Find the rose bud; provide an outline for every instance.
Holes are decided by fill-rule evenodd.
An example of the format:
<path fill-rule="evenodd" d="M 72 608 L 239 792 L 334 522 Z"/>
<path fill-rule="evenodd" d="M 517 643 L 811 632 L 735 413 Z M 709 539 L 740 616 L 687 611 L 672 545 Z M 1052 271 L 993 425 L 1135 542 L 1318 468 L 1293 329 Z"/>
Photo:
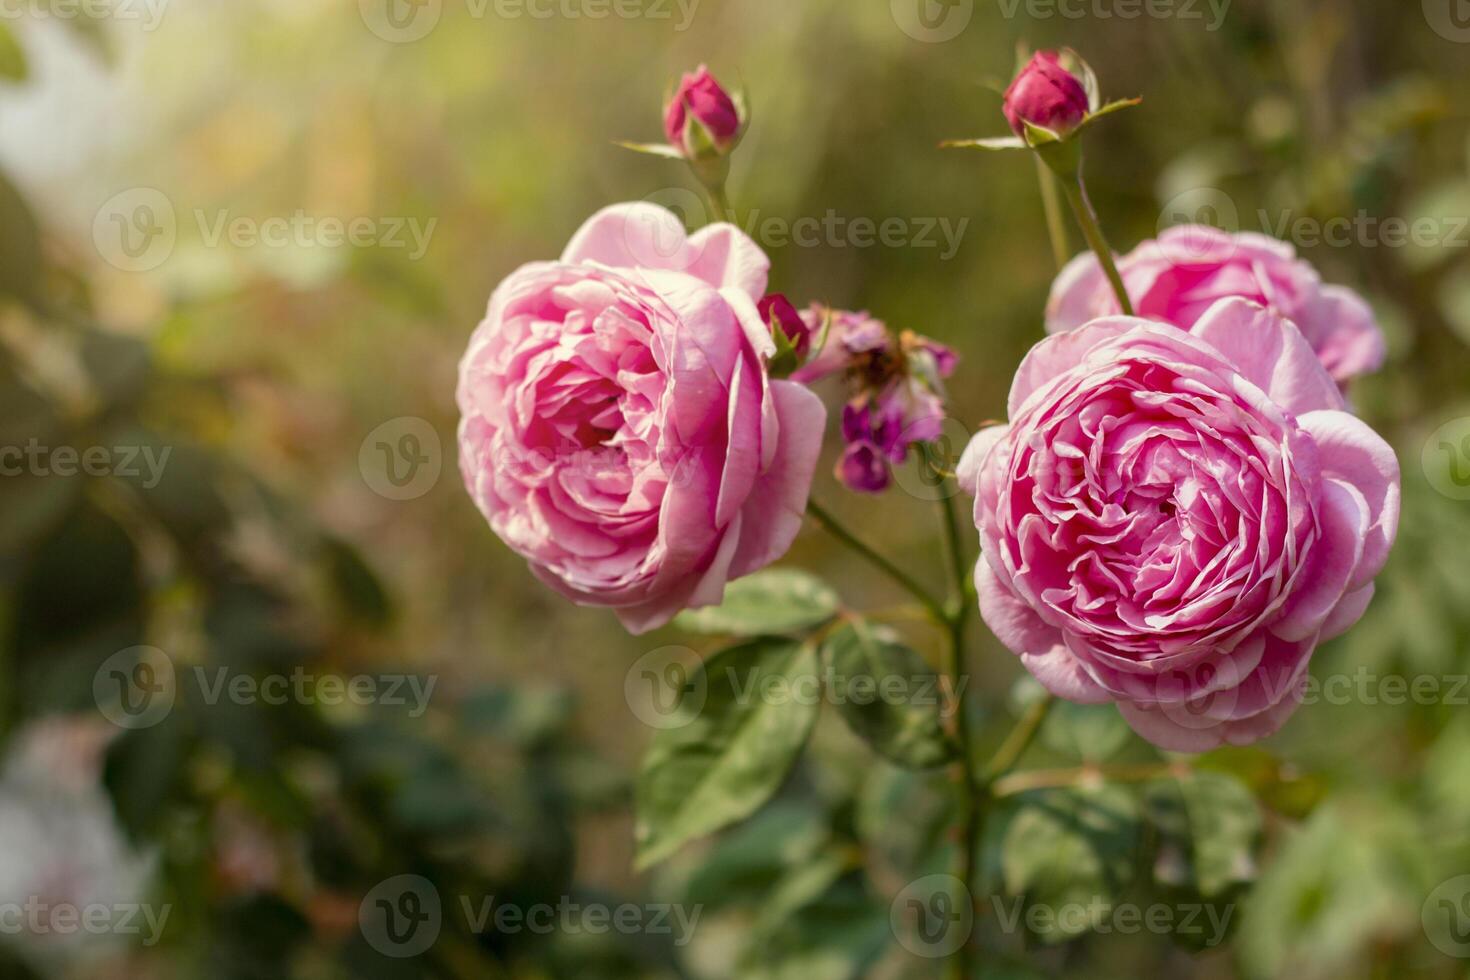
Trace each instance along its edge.
<path fill-rule="evenodd" d="M 774 293 L 763 298 L 758 305 L 759 314 L 770 329 L 777 345 L 778 353 L 784 349 L 792 350 L 798 360 L 805 358 L 810 350 L 812 340 L 810 327 L 784 294 Z"/>
<path fill-rule="evenodd" d="M 665 112 L 665 133 L 671 145 L 690 160 L 727 154 L 738 141 L 744 127 L 744 115 L 736 101 L 718 82 L 705 66 L 701 65 L 696 72 L 684 75 Z"/>
<path fill-rule="evenodd" d="M 1087 118 L 1091 108 L 1087 92 L 1081 80 L 1061 66 L 1059 55 L 1053 51 L 1038 51 L 1017 76 L 1005 93 L 1003 110 L 1014 132 L 1024 138 L 1026 123 L 1052 131 L 1063 138 L 1074 130 Z"/>

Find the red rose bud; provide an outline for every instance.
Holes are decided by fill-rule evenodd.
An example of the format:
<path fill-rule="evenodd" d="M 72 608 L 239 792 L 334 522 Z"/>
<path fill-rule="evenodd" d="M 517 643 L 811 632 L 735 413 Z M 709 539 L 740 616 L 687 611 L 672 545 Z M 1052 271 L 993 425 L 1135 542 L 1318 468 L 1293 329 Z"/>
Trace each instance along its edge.
<path fill-rule="evenodd" d="M 665 112 L 665 133 L 670 143 L 689 159 L 725 154 L 734 146 L 742 132 L 744 121 L 734 99 L 717 81 L 705 66 L 701 65 L 696 72 L 684 76 Z"/>
<path fill-rule="evenodd" d="M 783 346 L 782 338 L 798 358 L 804 359 L 810 350 L 812 340 L 810 327 L 783 294 L 776 293 L 765 296 L 758 304 L 759 314 L 777 339 L 778 349 Z"/>
<path fill-rule="evenodd" d="M 1061 66 L 1058 54 L 1052 51 L 1042 51 L 1036 53 L 1005 93 L 1004 112 L 1014 132 L 1025 138 L 1025 122 L 1065 136 L 1076 129 L 1089 114 L 1091 107 L 1086 89 L 1078 78 Z"/>

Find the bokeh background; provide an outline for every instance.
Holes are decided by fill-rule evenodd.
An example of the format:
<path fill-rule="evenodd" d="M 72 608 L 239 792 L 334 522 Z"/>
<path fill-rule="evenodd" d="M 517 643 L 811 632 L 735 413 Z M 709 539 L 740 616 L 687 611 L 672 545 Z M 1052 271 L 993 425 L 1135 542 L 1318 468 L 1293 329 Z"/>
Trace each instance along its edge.
<path fill-rule="evenodd" d="M 521 262 L 555 256 L 586 215 L 611 202 L 651 197 L 701 221 L 693 184 L 679 165 L 622 151 L 612 141 L 659 139 L 661 97 L 672 78 L 701 62 L 749 91 L 754 121 L 731 176 L 734 202 L 773 259 L 773 287 L 935 336 L 960 351 L 952 414 L 970 428 L 1002 414 L 1011 372 L 1040 332 L 1053 263 L 1031 160 L 938 149 L 940 139 L 1003 133 L 994 82 L 1012 73 L 1018 44 L 1077 47 L 1111 95 L 1146 99 L 1088 134 L 1090 188 L 1114 245 L 1123 249 L 1186 216 L 1293 239 L 1328 278 L 1369 295 L 1390 338 L 1387 368 L 1354 388 L 1355 405 L 1400 450 L 1406 499 L 1400 543 L 1365 622 L 1319 652 L 1313 674 L 1352 678 L 1347 694 L 1308 705 L 1268 744 L 1200 759 L 1260 801 L 1233 830 L 1213 907 L 1230 910 L 1228 938 L 1215 945 L 1165 930 L 1048 935 L 983 923 L 987 977 L 1470 977 L 1470 815 L 1470 127 L 1470 14 L 1462 0 L 1188 0 L 1154 5 L 1118 0 L 739 0 L 518 3 L 462 0 L 125 0 L 85 8 L 65 0 L 7 0 L 0 30 L 0 446 L 47 449 L 0 479 L 0 733 L 0 902 L 168 910 L 160 930 L 0 926 L 0 974 L 18 977 L 927 977 L 940 968 L 901 941 L 889 904 L 943 847 L 944 779 L 892 770 L 825 713 L 804 763 L 757 821 L 647 874 L 634 874 L 630 783 L 654 730 L 629 707 L 629 668 L 659 647 L 708 645 L 674 629 L 630 639 L 610 615 L 556 599 L 490 534 L 459 485 L 455 447 L 455 364 L 494 284 Z M 460 903 L 490 897 L 511 905 L 697 904 L 703 915 L 686 943 L 646 930 L 476 930 Z M 939 530 L 928 504 L 898 487 L 878 502 L 841 491 L 825 463 L 815 492 L 907 568 L 936 570 Z M 1074 854 L 1116 902 L 1179 901 L 1178 854 L 1161 821 L 1143 822 L 1118 853 Z M 437 940 L 417 957 L 389 956 L 358 913 L 401 874 L 432 882 L 445 907 Z M 1028 766 L 1158 758 L 1104 713 L 1058 719 Z M 978 751 L 1000 740 L 1026 692 L 1016 660 L 975 627 Z M 790 560 L 832 581 L 853 607 L 892 605 L 892 591 L 811 529 Z M 305 674 L 305 692 L 270 703 L 197 684 Z M 162 693 L 143 715 L 118 713 L 119 680 Z M 61 448 L 101 449 L 91 473 L 66 474 Z M 361 676 L 377 696 L 332 698 L 328 679 Z M 861 227 L 894 219 L 887 242 Z M 1417 243 L 1387 230 L 1419 221 Z"/>

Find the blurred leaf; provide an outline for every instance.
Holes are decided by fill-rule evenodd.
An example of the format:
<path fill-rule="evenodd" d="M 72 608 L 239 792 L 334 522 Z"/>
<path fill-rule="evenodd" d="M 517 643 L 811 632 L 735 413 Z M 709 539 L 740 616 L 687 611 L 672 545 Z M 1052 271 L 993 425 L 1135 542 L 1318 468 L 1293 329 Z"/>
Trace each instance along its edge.
<path fill-rule="evenodd" d="M 323 550 L 328 578 L 334 592 L 350 616 L 366 625 L 381 627 L 391 619 L 392 609 L 386 590 L 377 576 L 356 548 L 349 543 L 334 536 L 328 535 L 323 538 Z"/>
<path fill-rule="evenodd" d="M 811 574 L 796 569 L 778 568 L 755 573 L 728 585 L 721 606 L 687 611 L 675 618 L 675 625 L 688 631 L 702 634 L 753 636 L 795 633 L 817 626 L 834 616 L 840 607 L 839 597 L 833 589 Z"/>
<path fill-rule="evenodd" d="M 1252 891 L 1238 940 L 1245 975 L 1264 979 L 1288 976 L 1329 977 L 1355 975 L 1354 968 L 1374 945 L 1394 937 L 1421 936 L 1421 905 L 1438 880 L 1452 876 L 1450 869 L 1435 866 L 1426 850 L 1428 842 L 1409 815 L 1383 804 L 1358 801 L 1353 804 L 1338 803 L 1321 807 L 1306 824 L 1290 833 Z"/>
<path fill-rule="evenodd" d="M 109 748 L 104 769 L 104 782 L 111 796 L 120 823 L 133 839 L 141 841 L 155 838 L 169 815 L 169 802 L 187 789 L 184 769 L 189 753 L 187 727 L 180 716 L 175 714 L 150 727 L 124 731 Z"/>
<path fill-rule="evenodd" d="M 145 597 L 137 550 L 128 533 L 110 516 L 83 499 L 67 516 L 63 524 L 32 553 L 18 583 L 10 646 L 16 656 L 25 707 L 30 713 L 51 710 L 96 710 L 92 694 L 93 675 L 110 655 L 142 643 L 145 617 Z M 48 477 L 50 483 L 73 483 L 74 478 Z"/>
<path fill-rule="evenodd" d="M 882 860 L 897 874 L 915 874 L 924 871 L 938 872 L 947 870 L 944 852 L 956 811 L 957 787 L 945 771 L 918 772 L 884 763 L 873 766 L 862 786 L 855 815 L 857 835 L 875 858 Z"/>
<path fill-rule="evenodd" d="M 881 754 L 899 765 L 919 769 L 933 768 L 955 758 L 955 746 L 947 737 L 940 718 L 945 696 L 939 680 L 920 655 L 904 645 L 879 637 L 865 621 L 853 620 L 829 633 L 822 646 L 829 672 L 827 676 L 829 693 L 849 727 Z"/>
<path fill-rule="evenodd" d="M 27 60 L 23 49 L 8 25 L 0 22 L 0 79 L 16 82 L 23 81 L 28 77 Z"/>
<path fill-rule="evenodd" d="M 1107 911 L 1106 905 L 1132 881 L 1141 828 L 1137 803 L 1129 792 L 1115 785 L 1092 788 L 1048 789 L 1020 794 L 987 831 L 987 862 L 998 863 L 1007 895 L 1024 897 L 1029 906 L 1044 906 L 1054 913 L 1038 919 L 1046 931 L 1040 934 L 1043 941 L 1059 942 L 1093 929 Z"/>
<path fill-rule="evenodd" d="M 881 908 L 866 895 L 858 882 L 858 876 L 854 875 L 843 880 L 818 898 L 788 916 L 785 922 L 742 959 L 737 975 L 744 980 L 851 980 L 866 975 L 868 968 L 893 939 L 887 909 Z"/>
<path fill-rule="evenodd" d="M 81 360 L 104 405 L 113 410 L 131 407 L 141 399 L 150 379 L 152 367 L 152 357 L 147 344 L 134 338 L 96 331 L 88 331 L 83 337 L 80 349 Z"/>
<path fill-rule="evenodd" d="M 1470 716 L 1460 715 L 1442 733 L 1430 751 L 1425 764 L 1424 783 L 1430 811 L 1444 828 L 1470 826 Z"/>
<path fill-rule="evenodd" d="M 563 689 L 544 686 L 524 685 L 516 688 L 482 689 L 465 698 L 458 711 L 461 722 L 470 734 L 488 734 L 527 747 L 539 746 L 558 737 L 572 721 L 574 705 L 570 693 Z"/>
<path fill-rule="evenodd" d="M 1234 778 L 1219 772 L 1198 772 L 1183 780 L 1161 780 L 1149 785 L 1145 792 L 1145 808 L 1151 822 L 1160 830 L 1166 857 L 1177 848 L 1177 864 L 1162 862 L 1155 867 L 1163 882 L 1173 885 L 1191 885 L 1207 899 L 1220 895 L 1233 885 L 1253 880 L 1256 873 L 1254 850 L 1262 825 L 1259 807 L 1246 786 Z"/>
<path fill-rule="evenodd" d="M 28 204 L 4 173 L 0 171 L 0 297 L 10 296 L 34 306 L 40 306 L 40 286 L 42 272 L 40 227 Z"/>
<path fill-rule="evenodd" d="M 1046 746 L 1067 757 L 1087 762 L 1103 762 L 1115 755 L 1126 745 L 1132 732 L 1114 705 L 1087 705 L 1058 700 L 1052 705 L 1041 733 Z"/>
<path fill-rule="evenodd" d="M 779 800 L 714 841 L 678 888 L 680 902 L 692 906 L 705 906 L 714 911 L 736 902 L 758 902 L 789 869 L 806 863 L 827 844 L 831 836 L 825 813 L 804 802 Z"/>
<path fill-rule="evenodd" d="M 666 857 L 683 844 L 749 816 L 775 793 L 799 756 L 819 712 L 818 661 L 815 649 L 807 644 L 767 638 L 730 648 L 710 658 L 690 681 L 683 699 L 692 712 L 687 725 L 658 731 L 643 763 L 636 790 L 637 867 L 645 868 Z M 789 696 L 771 697 L 772 691 L 784 692 Z"/>

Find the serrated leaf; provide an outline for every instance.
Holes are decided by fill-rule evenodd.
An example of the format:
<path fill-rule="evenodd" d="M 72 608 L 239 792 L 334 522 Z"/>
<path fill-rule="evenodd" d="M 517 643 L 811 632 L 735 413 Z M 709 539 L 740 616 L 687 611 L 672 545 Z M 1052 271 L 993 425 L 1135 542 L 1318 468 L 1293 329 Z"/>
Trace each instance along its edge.
<path fill-rule="evenodd" d="M 727 586 L 721 606 L 683 612 L 675 620 L 675 625 L 688 631 L 708 635 L 753 636 L 795 633 L 818 626 L 830 619 L 840 610 L 840 600 L 835 590 L 811 574 L 799 570 L 782 568 L 765 570 L 738 580 Z"/>
<path fill-rule="evenodd" d="M 1117 753 L 1129 741 L 1131 730 L 1113 705 L 1084 705 L 1059 700 L 1051 708 L 1041 734 L 1046 745 L 1055 751 L 1070 758 L 1093 763 L 1105 761 Z"/>
<path fill-rule="evenodd" d="M 940 148 L 973 148 L 993 151 L 1012 150 L 1025 150 L 1030 148 L 1019 136 L 1003 137 L 945 141 L 940 144 Z"/>
<path fill-rule="evenodd" d="M 855 620 L 834 630 L 823 643 L 828 693 L 850 728 L 883 756 L 905 768 L 926 769 L 942 765 L 955 757 L 955 747 L 946 735 L 940 718 L 945 698 L 939 680 L 920 655 L 906 646 L 876 635 L 867 623 Z"/>
<path fill-rule="evenodd" d="M 1127 791 L 1114 785 L 1090 788 L 1040 790 L 1020 795 L 987 841 L 988 849 L 998 848 L 998 862 L 1007 895 L 1024 896 L 1029 905 L 1047 907 L 1053 914 L 1037 918 L 1040 937 L 1049 942 L 1061 942 L 1094 928 L 1107 911 L 1107 903 L 1131 882 L 1141 825 L 1137 803 Z"/>
<path fill-rule="evenodd" d="M 703 705 L 696 706 L 685 726 L 659 731 L 645 757 L 636 792 L 637 867 L 641 870 L 661 860 L 684 844 L 748 817 L 775 794 L 802 751 L 814 724 L 820 705 L 817 652 L 812 645 L 767 637 L 725 650 L 710 659 L 690 682 L 689 690 L 703 691 Z"/>

